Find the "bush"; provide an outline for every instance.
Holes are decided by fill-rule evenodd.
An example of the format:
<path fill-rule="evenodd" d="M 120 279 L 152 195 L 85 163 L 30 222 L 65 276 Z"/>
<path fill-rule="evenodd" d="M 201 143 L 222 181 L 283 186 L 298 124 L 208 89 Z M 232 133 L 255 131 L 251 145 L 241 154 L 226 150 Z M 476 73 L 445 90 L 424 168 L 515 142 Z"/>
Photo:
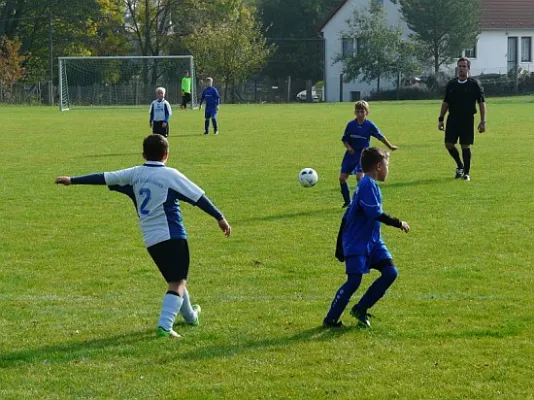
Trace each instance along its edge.
<path fill-rule="evenodd" d="M 371 92 L 370 98 L 374 101 L 405 100 L 416 100 L 439 99 L 444 95 L 439 91 L 432 91 L 424 89 L 418 88 L 401 88 L 399 92 L 397 89 L 388 90 L 384 91 L 375 91 Z"/>

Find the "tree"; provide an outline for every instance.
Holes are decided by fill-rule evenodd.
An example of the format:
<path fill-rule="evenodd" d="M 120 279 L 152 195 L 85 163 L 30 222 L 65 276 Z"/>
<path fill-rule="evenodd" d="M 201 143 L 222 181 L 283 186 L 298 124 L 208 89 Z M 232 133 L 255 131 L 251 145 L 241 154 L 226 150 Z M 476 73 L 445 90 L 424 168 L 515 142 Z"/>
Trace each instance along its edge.
<path fill-rule="evenodd" d="M 240 0 L 223 0 L 219 6 L 226 1 L 227 9 L 232 11 L 226 13 L 226 17 L 216 22 L 209 22 L 187 37 L 185 43 L 195 58 L 198 74 L 202 76 L 208 74 L 218 76 L 225 85 L 224 98 L 228 97 L 227 90 L 230 84 L 233 89 L 236 83 L 241 81 L 261 69 L 273 50 L 273 46 L 269 45 L 263 36 L 261 26 L 254 18 L 254 10 Z M 232 94 L 232 101 L 236 100 Z"/>
<path fill-rule="evenodd" d="M 473 47 L 480 32 L 479 23 L 480 7 L 479 0 L 392 0 L 396 3 L 400 4 L 402 15 L 407 24 L 408 28 L 415 32 L 410 36 L 420 44 L 422 60 L 428 63 L 430 59 L 436 77 L 439 73 L 440 67 L 453 61 L 464 49 Z"/>
<path fill-rule="evenodd" d="M 4 36 L 0 36 L 0 100 L 3 96 L 9 101 L 12 97 L 12 89 L 14 84 L 23 76 L 24 70 L 22 67 L 22 63 L 26 57 L 19 53 L 21 45 L 19 40 L 11 40 Z"/>
<path fill-rule="evenodd" d="M 366 82 L 377 81 L 377 91 L 380 91 L 380 82 L 382 77 L 412 73 L 416 72 L 418 68 L 414 55 L 414 45 L 403 38 L 403 33 L 401 27 L 394 27 L 388 24 L 383 6 L 371 5 L 370 9 L 355 10 L 352 19 L 347 21 L 348 29 L 341 34 L 342 40 L 346 43 L 351 43 L 355 48 L 353 53 L 339 54 L 334 61 L 343 63 L 344 81 L 349 82 L 358 78 Z"/>

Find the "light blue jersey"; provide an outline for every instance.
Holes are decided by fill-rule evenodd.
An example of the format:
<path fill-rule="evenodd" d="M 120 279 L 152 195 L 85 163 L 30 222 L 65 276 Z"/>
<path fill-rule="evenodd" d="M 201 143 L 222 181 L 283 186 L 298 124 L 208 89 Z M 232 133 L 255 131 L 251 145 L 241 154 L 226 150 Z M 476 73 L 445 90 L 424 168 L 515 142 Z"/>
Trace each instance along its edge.
<path fill-rule="evenodd" d="M 171 239 L 186 239 L 187 235 L 182 219 L 179 200 L 185 201 L 191 204 L 196 204 L 205 192 L 176 169 L 166 167 L 163 162 L 147 161 L 144 165 L 112 172 L 104 172 L 105 183 L 112 189 L 124 193 L 130 196 L 134 202 L 139 216 L 141 229 L 144 243 L 149 247 L 161 242 Z"/>
<path fill-rule="evenodd" d="M 168 122 L 172 114 L 172 110 L 170 105 L 167 100 L 154 100 L 151 104 L 149 111 L 150 117 L 150 121 L 163 121 Z"/>

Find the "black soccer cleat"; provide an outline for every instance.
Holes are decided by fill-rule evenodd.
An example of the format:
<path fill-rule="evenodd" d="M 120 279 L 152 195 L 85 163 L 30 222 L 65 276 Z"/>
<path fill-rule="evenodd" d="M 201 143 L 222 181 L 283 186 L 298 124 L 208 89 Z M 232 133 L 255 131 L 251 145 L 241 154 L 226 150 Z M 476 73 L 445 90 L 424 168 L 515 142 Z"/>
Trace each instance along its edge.
<path fill-rule="evenodd" d="M 468 174 L 464 174 L 462 177 L 463 180 L 469 182 L 470 180 L 470 175 Z"/>
<path fill-rule="evenodd" d="M 342 206 L 342 208 L 348 208 L 346 207 L 350 206 L 350 202 L 345 202 Z"/>
<path fill-rule="evenodd" d="M 366 312 L 363 312 L 358 309 L 353 308 L 350 312 L 350 315 L 354 317 L 357 321 L 359 327 L 366 328 L 371 328 L 371 324 L 368 318 L 372 316 Z"/>
<path fill-rule="evenodd" d="M 345 327 L 341 321 L 329 321 L 325 318 L 323 321 L 323 322 L 322 326 L 327 329 L 336 329 L 343 328 Z"/>
<path fill-rule="evenodd" d="M 455 172 L 455 179 L 459 179 L 463 177 L 464 176 L 464 172 L 463 168 L 457 168 Z"/>

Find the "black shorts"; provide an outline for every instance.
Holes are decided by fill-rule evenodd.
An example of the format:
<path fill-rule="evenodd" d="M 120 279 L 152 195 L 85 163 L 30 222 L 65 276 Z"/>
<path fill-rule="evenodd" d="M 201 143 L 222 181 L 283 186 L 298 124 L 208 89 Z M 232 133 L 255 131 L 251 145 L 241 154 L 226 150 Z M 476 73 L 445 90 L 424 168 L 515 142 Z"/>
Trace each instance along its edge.
<path fill-rule="evenodd" d="M 472 145 L 474 142 L 474 138 L 475 134 L 474 129 L 474 116 L 470 117 L 466 117 L 461 119 L 456 119 L 449 116 L 447 120 L 445 134 L 445 143 L 453 143 L 455 144 L 459 141 L 461 145 Z"/>
<path fill-rule="evenodd" d="M 164 121 L 153 121 L 152 128 L 152 132 L 155 134 L 159 134 L 165 137 L 168 137 L 169 133 L 169 122 L 164 128 L 162 125 Z"/>
<path fill-rule="evenodd" d="M 191 102 L 191 93 L 184 93 L 182 97 L 182 106 L 184 107 L 189 103 Z"/>
<path fill-rule="evenodd" d="M 177 282 L 183 279 L 187 279 L 190 261 L 188 245 L 187 240 L 183 239 L 170 239 L 146 248 L 160 271 L 167 282 Z"/>

